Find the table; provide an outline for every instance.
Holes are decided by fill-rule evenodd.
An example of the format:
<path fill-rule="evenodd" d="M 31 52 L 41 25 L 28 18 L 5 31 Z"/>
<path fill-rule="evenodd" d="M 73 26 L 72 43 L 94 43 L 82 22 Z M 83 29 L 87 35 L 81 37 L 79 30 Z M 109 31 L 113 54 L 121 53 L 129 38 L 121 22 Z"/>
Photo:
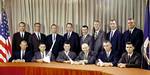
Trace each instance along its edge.
<path fill-rule="evenodd" d="M 150 75 L 150 71 L 148 70 L 141 69 L 137 68 L 126 68 L 110 67 L 99 67 L 93 64 L 91 65 L 74 65 L 62 63 L 53 62 L 49 63 L 37 63 L 32 62 L 28 63 L 4 63 L 0 64 L 0 75 L 142 75 L 140 74 L 145 75 Z"/>

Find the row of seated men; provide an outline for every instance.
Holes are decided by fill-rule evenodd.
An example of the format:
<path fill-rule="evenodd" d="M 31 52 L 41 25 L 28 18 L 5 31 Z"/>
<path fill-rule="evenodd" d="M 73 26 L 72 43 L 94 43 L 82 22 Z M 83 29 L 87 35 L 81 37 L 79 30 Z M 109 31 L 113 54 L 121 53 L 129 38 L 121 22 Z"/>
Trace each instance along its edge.
<path fill-rule="evenodd" d="M 106 41 L 103 42 L 103 49 L 99 54 L 98 52 L 98 57 L 96 57 L 97 52 L 96 54 L 93 50 L 91 50 L 89 45 L 87 43 L 83 43 L 81 46 L 82 51 L 78 55 L 74 52 L 69 49 L 71 49 L 71 45 L 69 41 L 65 41 L 63 46 L 64 48 L 64 50 L 59 52 L 58 56 L 56 58 L 52 53 L 48 59 L 48 61 L 55 61 L 65 63 L 84 65 L 87 64 L 95 64 L 95 62 L 97 66 L 106 67 L 108 67 L 117 66 L 122 68 L 127 67 L 133 67 L 137 68 L 138 66 L 140 69 L 141 65 L 141 55 L 135 51 L 134 52 L 135 48 L 131 42 L 127 42 L 126 45 L 126 52 L 123 53 L 120 59 L 117 56 L 113 51 L 112 48 L 111 42 L 106 40 Z M 11 62 L 31 62 L 29 61 L 38 62 L 48 62 L 43 59 L 50 54 L 48 53 L 51 51 L 46 51 L 46 45 L 43 43 L 42 42 L 39 46 L 39 51 L 35 52 L 33 57 L 30 55 L 32 54 L 30 50 L 26 50 L 28 46 L 26 41 L 22 41 L 20 44 L 21 51 L 17 51 L 20 53 L 16 53 L 8 60 Z"/>

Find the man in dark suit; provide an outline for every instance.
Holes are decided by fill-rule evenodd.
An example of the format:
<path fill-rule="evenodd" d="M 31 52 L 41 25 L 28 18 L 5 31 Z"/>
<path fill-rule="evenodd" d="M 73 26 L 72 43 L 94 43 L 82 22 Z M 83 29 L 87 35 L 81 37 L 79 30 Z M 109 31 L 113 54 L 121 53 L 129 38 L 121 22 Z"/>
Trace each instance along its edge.
<path fill-rule="evenodd" d="M 63 50 L 63 45 L 64 41 L 63 36 L 62 36 L 57 33 L 58 29 L 58 26 L 56 24 L 52 24 L 51 26 L 51 30 L 52 34 L 48 35 L 46 39 L 47 52 L 48 51 L 52 50 L 52 52 L 55 56 L 56 57 L 57 57 L 59 52 L 62 50 Z M 54 46 L 53 44 L 54 42 Z M 53 45 L 53 46 L 52 47 L 52 45 Z"/>
<path fill-rule="evenodd" d="M 97 65 L 103 67 L 110 67 L 118 65 L 117 64 L 118 59 L 115 53 L 116 52 L 113 52 L 111 43 L 109 42 L 111 41 L 107 41 L 107 40 L 103 42 L 103 46 L 104 50 L 103 50 L 99 53 Z"/>
<path fill-rule="evenodd" d="M 27 42 L 24 40 L 22 42 L 21 40 L 20 47 L 20 51 L 15 51 L 12 56 L 9 60 L 11 62 L 30 62 L 32 58 L 32 52 L 30 50 L 26 50 L 28 46 Z"/>
<path fill-rule="evenodd" d="M 20 22 L 19 25 L 19 32 L 14 33 L 12 41 L 12 53 L 16 52 L 14 51 L 19 51 L 20 50 L 20 46 L 19 46 L 22 40 L 23 40 L 27 41 L 28 44 L 29 36 L 32 35 L 28 32 L 26 32 L 26 24 L 24 22 Z M 28 46 L 28 48 L 29 48 L 29 47 Z"/>
<path fill-rule="evenodd" d="M 135 22 L 134 20 L 130 18 L 129 20 L 128 18 L 128 27 L 129 29 L 128 30 L 124 32 L 123 37 L 123 43 L 122 41 L 123 47 L 122 45 L 123 49 L 125 49 L 125 44 L 127 41 L 131 41 L 135 48 L 135 51 L 141 54 L 141 49 L 143 42 L 143 31 L 137 28 L 136 29 Z M 126 50 L 124 50 L 124 51 L 125 51 Z"/>
<path fill-rule="evenodd" d="M 76 58 L 76 54 L 74 52 L 70 51 L 71 46 L 69 41 L 66 41 L 64 44 L 64 51 L 59 52 L 58 56 L 56 60 L 56 61 L 61 62 L 68 63 L 72 63 L 75 58 Z"/>
<path fill-rule="evenodd" d="M 77 54 L 79 54 L 80 50 L 81 52 L 80 45 L 80 40 L 79 35 L 75 32 L 73 30 L 73 24 L 71 23 L 67 23 L 66 26 L 67 33 L 65 34 L 64 35 L 64 41 L 70 41 L 71 45 L 71 50 Z"/>
<path fill-rule="evenodd" d="M 100 21 L 96 20 L 97 21 L 94 21 L 93 31 L 93 35 L 92 36 L 94 40 L 93 46 L 95 47 L 93 47 L 96 54 L 97 56 L 100 51 L 101 53 L 103 41 L 106 39 L 106 35 L 104 31 L 102 30 L 102 26 Z"/>
<path fill-rule="evenodd" d="M 82 50 L 76 58 L 74 62 L 72 63 L 75 64 L 79 64 L 83 65 L 88 64 L 94 64 L 96 60 L 96 53 L 93 51 L 91 51 L 87 43 L 83 43 L 81 47 L 82 47 Z"/>
<path fill-rule="evenodd" d="M 141 65 L 141 55 L 135 51 L 134 50 L 135 48 L 131 42 L 127 42 L 126 45 L 126 51 L 128 52 L 123 53 L 123 54 L 120 60 L 119 59 L 118 67 L 124 68 L 125 67 L 135 67 L 135 68 L 139 67 L 140 69 Z"/>
<path fill-rule="evenodd" d="M 34 26 L 34 32 L 29 38 L 29 44 L 33 51 L 33 53 L 34 53 L 39 50 L 38 48 L 40 43 L 45 43 L 46 37 L 43 33 L 40 32 L 41 24 L 39 23 L 35 23 Z"/>
<path fill-rule="evenodd" d="M 107 33 L 107 40 L 109 40 L 111 42 L 112 46 L 112 50 L 115 50 L 113 52 L 119 57 L 121 57 L 123 51 L 122 51 L 121 47 L 121 43 L 122 39 L 121 41 L 122 35 L 122 34 L 117 28 L 117 24 L 115 20 L 111 20 L 110 23 L 110 32 Z"/>
<path fill-rule="evenodd" d="M 91 35 L 89 34 L 88 33 L 88 26 L 84 25 L 85 26 L 82 26 L 81 30 L 80 43 L 80 47 L 83 43 L 87 43 L 89 46 L 91 51 L 92 49 L 93 51 L 93 39 Z"/>
<path fill-rule="evenodd" d="M 34 57 L 33 56 L 32 61 L 37 62 L 45 62 L 44 59 L 47 55 L 48 53 L 48 51 L 46 51 L 46 45 L 43 43 L 42 42 L 39 46 L 39 49 L 40 51 L 35 52 Z M 55 57 L 52 53 L 48 61 L 55 61 Z"/>

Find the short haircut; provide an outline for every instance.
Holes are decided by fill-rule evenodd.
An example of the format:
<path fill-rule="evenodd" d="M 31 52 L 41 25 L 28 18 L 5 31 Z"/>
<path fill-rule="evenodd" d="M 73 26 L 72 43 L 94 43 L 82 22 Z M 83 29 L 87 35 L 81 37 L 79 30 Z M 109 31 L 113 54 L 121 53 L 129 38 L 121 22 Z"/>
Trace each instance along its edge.
<path fill-rule="evenodd" d="M 130 45 L 135 46 L 131 43 L 133 42 L 128 41 L 127 43 L 126 41 L 126 45 Z"/>
<path fill-rule="evenodd" d="M 41 24 L 37 22 L 37 23 L 34 24 L 35 27 L 36 24 L 41 25 Z"/>
<path fill-rule="evenodd" d="M 99 20 L 95 20 L 94 22 L 101 22 Z"/>
<path fill-rule="evenodd" d="M 112 43 L 108 40 L 104 40 L 106 41 L 103 41 L 103 43 L 110 43 L 110 44 Z"/>
<path fill-rule="evenodd" d="M 135 20 L 132 18 L 128 18 L 128 20 Z"/>
<path fill-rule="evenodd" d="M 68 25 L 72 25 L 70 26 L 73 27 L 73 24 L 71 23 L 67 23 L 66 26 Z"/>
<path fill-rule="evenodd" d="M 22 43 L 26 43 L 28 45 L 27 41 L 23 40 L 19 43 L 21 44 Z"/>
<path fill-rule="evenodd" d="M 114 19 L 109 20 L 112 21 L 110 22 L 115 21 L 116 23 L 116 20 Z"/>
<path fill-rule="evenodd" d="M 58 27 L 57 26 L 56 24 L 52 24 L 51 27 L 54 26 Z"/>
<path fill-rule="evenodd" d="M 83 25 L 82 28 L 87 28 L 88 30 L 88 26 L 87 25 Z"/>
<path fill-rule="evenodd" d="M 70 41 L 65 41 L 64 44 L 70 44 Z"/>
<path fill-rule="evenodd" d="M 24 24 L 25 27 L 26 25 L 26 23 L 24 22 L 20 22 L 19 25 L 20 27 L 20 24 Z"/>
<path fill-rule="evenodd" d="M 43 44 L 44 45 L 46 46 L 46 44 L 42 42 L 40 42 L 38 46 L 38 47 Z"/>

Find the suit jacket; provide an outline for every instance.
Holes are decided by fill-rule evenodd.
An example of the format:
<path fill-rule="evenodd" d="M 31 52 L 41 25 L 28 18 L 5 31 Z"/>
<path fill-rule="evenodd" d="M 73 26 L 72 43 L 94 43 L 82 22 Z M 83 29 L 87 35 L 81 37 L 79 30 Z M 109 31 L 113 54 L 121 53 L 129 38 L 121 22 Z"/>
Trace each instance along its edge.
<path fill-rule="evenodd" d="M 93 39 L 91 35 L 89 33 L 83 40 L 83 36 L 80 36 L 80 47 L 83 43 L 87 43 L 90 47 L 91 50 L 93 50 Z"/>
<path fill-rule="evenodd" d="M 114 33 L 113 38 L 112 36 L 111 40 L 109 39 L 110 35 L 111 32 L 107 33 L 107 40 L 109 40 L 111 42 L 112 46 L 113 53 L 114 51 L 116 55 L 120 57 L 121 57 L 123 50 L 121 48 L 121 43 L 122 39 L 121 41 L 122 37 L 122 33 L 118 30 L 117 29 Z"/>
<path fill-rule="evenodd" d="M 59 52 L 63 50 L 63 46 L 64 42 L 63 36 L 62 36 L 58 34 L 57 33 L 56 40 L 56 41 L 53 47 L 52 52 L 55 56 L 56 57 L 57 57 Z M 52 34 L 51 34 L 47 36 L 46 41 L 47 51 L 49 51 L 53 43 L 52 36 Z"/>
<path fill-rule="evenodd" d="M 32 61 L 36 61 L 38 59 L 42 59 L 42 57 L 40 51 L 36 51 L 38 52 L 35 52 L 33 57 L 32 60 Z M 55 57 L 54 54 L 51 54 L 51 58 L 50 59 L 51 61 L 55 61 Z M 49 51 L 46 51 L 46 56 L 48 52 Z"/>
<path fill-rule="evenodd" d="M 56 60 L 56 61 L 61 62 L 69 60 L 69 59 L 66 55 L 64 51 L 60 51 L 62 52 L 59 52 L 58 56 Z M 76 57 L 76 54 L 75 53 L 70 51 L 68 54 L 68 55 L 73 61 Z"/>
<path fill-rule="evenodd" d="M 45 43 L 46 37 L 43 33 L 39 33 L 41 34 L 41 39 L 39 40 L 34 32 L 30 37 L 29 40 L 29 45 L 31 49 L 32 47 L 33 53 L 34 53 L 39 50 L 38 48 L 40 43 Z"/>
<path fill-rule="evenodd" d="M 97 36 L 97 38 L 94 38 L 94 32 L 92 36 L 94 40 L 93 47 L 94 45 L 94 50 L 97 56 L 98 54 L 98 53 L 102 51 L 102 48 L 103 42 L 106 38 L 106 36 L 105 32 L 104 32 L 101 30 L 100 30 Z"/>
<path fill-rule="evenodd" d="M 90 51 L 86 60 L 88 60 L 88 63 L 86 64 L 94 64 L 96 60 L 96 53 L 94 51 Z M 77 61 L 84 60 L 85 53 L 82 51 L 81 51 L 78 56 L 77 56 L 75 60 Z"/>
<path fill-rule="evenodd" d="M 135 52 L 133 54 L 130 58 L 129 60 L 128 55 L 128 53 L 126 52 L 124 53 L 123 54 L 121 58 L 120 57 L 119 63 L 126 63 L 127 64 L 126 67 L 141 67 L 141 57 L 139 53 Z"/>
<path fill-rule="evenodd" d="M 122 45 L 124 52 L 125 50 L 125 44 L 127 41 L 131 41 L 132 43 L 135 47 L 135 51 L 141 54 L 141 49 L 143 42 L 143 34 L 142 30 L 135 28 L 132 33 L 131 35 L 129 31 L 130 30 L 125 31 L 123 35 L 123 44 L 122 42 L 123 46 Z"/>
<path fill-rule="evenodd" d="M 80 42 L 79 35 L 77 33 L 73 32 L 72 33 L 69 39 L 67 39 L 67 37 L 68 33 L 64 34 L 64 41 L 70 41 L 71 45 L 71 49 L 69 50 L 71 50 L 77 54 L 79 54 L 80 50 L 81 52 L 80 46 Z"/>
<path fill-rule="evenodd" d="M 31 62 L 32 58 L 32 54 L 31 50 L 26 50 L 25 52 L 25 56 L 24 54 L 23 58 L 25 61 L 26 62 Z M 20 50 L 16 51 L 15 51 L 11 58 L 10 57 L 9 62 L 12 62 L 12 60 L 21 59 L 21 50 L 19 51 Z"/>
<path fill-rule="evenodd" d="M 98 56 L 98 59 L 101 59 L 102 62 L 111 62 L 115 67 L 117 65 L 118 59 L 115 53 L 116 52 L 111 51 L 110 55 L 109 56 L 108 58 L 107 55 L 106 51 L 101 51 Z"/>
<path fill-rule="evenodd" d="M 28 32 L 25 32 L 24 37 L 24 38 L 21 37 L 20 32 L 18 32 L 13 35 L 12 44 L 12 50 L 13 54 L 16 50 L 20 50 L 20 44 L 22 40 L 28 41 L 27 42 L 28 44 L 29 36 L 32 35 Z M 28 49 L 30 49 L 29 47 Z"/>

